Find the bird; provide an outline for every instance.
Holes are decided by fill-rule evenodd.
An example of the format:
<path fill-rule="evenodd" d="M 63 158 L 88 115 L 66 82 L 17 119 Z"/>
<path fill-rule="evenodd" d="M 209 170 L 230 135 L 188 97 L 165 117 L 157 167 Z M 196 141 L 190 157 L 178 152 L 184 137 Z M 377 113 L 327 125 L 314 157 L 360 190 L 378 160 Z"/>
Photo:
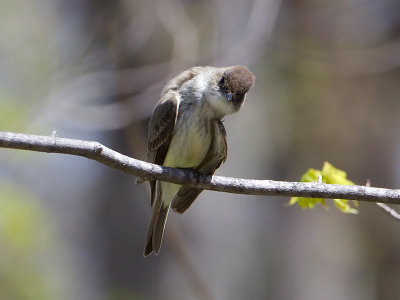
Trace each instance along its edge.
<path fill-rule="evenodd" d="M 245 101 L 247 92 L 254 86 L 255 76 L 246 66 L 238 65 L 220 68 L 208 66 L 192 67 L 170 80 L 162 90 L 161 97 L 155 107 L 150 120 L 148 130 L 148 150 L 147 161 L 159 165 L 175 168 L 184 168 L 193 169 L 204 175 L 212 175 L 225 162 L 227 155 L 226 131 L 222 122 L 225 116 L 237 112 L 242 106 Z M 144 252 L 145 257 L 153 252 L 157 256 L 160 250 L 168 213 L 171 207 L 176 213 L 184 213 L 203 190 L 199 188 L 154 180 L 150 180 L 151 198 L 151 206 L 154 206 L 146 241 Z"/>

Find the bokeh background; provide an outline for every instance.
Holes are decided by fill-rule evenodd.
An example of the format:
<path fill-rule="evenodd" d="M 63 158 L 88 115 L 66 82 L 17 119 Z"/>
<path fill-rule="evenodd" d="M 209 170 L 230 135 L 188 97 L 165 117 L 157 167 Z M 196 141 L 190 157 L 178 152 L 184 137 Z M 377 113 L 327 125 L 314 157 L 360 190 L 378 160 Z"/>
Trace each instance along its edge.
<path fill-rule="evenodd" d="M 246 104 L 240 112 L 225 119 L 228 135 L 228 160 L 216 174 L 237 177 L 297 181 L 308 168 L 321 168 L 325 160 L 348 172 L 350 179 L 361 185 L 369 178 L 373 186 L 398 188 L 400 184 L 400 2 L 395 0 L 291 0 L 202 0 L 143 1 L 135 0 L 26 0 L 4 1 L 0 2 L 0 130 L 46 135 L 56 131 L 58 136 L 98 141 L 118 151 L 139 159 L 146 159 L 147 123 L 163 86 L 171 78 L 186 68 L 197 65 L 226 66 L 236 64 L 245 64 L 256 74 L 256 85 L 248 95 Z M 329 202 L 330 210 L 318 206 L 313 212 L 285 206 L 289 199 L 204 192 L 184 215 L 170 214 L 163 246 L 159 257 L 143 258 L 142 253 L 151 213 L 147 184 L 136 185 L 133 177 L 80 157 L 0 149 L 0 299 L 106 299 L 120 300 L 143 299 L 380 299 L 400 299 L 400 224 L 373 204 L 361 202 L 359 215 L 342 214 Z"/>

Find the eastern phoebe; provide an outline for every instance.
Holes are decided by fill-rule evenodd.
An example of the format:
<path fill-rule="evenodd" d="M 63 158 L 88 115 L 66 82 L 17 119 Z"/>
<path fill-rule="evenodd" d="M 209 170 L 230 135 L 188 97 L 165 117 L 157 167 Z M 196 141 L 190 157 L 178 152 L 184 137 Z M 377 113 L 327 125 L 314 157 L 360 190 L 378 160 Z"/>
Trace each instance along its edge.
<path fill-rule="evenodd" d="M 154 110 L 149 124 L 148 135 L 148 162 L 170 167 L 195 169 L 200 173 L 211 176 L 219 166 L 226 160 L 227 152 L 226 133 L 221 119 L 226 115 L 238 111 L 244 102 L 246 94 L 254 84 L 255 76 L 244 66 L 234 66 L 222 68 L 208 67 L 194 67 L 183 72 L 168 82 L 161 94 L 161 98 Z M 157 255 L 160 249 L 168 212 L 171 205 L 173 210 L 181 214 L 190 206 L 203 189 L 152 180 L 150 184 L 151 188 L 151 206 L 155 202 L 155 206 L 148 233 L 144 253 L 144 257 L 153 252 Z"/>

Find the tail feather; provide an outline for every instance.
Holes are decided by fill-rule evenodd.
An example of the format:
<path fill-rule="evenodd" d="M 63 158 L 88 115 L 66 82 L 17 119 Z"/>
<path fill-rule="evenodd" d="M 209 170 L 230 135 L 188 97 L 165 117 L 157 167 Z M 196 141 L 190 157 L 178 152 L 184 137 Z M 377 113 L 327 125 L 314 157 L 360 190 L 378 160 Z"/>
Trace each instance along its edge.
<path fill-rule="evenodd" d="M 146 243 L 144 251 L 144 256 L 147 256 L 153 252 L 152 241 L 153 237 L 154 225 L 155 225 L 158 214 L 157 215 L 156 210 L 154 210 L 151 221 L 149 227 L 148 233 L 146 239 Z"/>
<path fill-rule="evenodd" d="M 169 205 L 165 207 L 162 206 L 153 230 L 152 243 L 153 252 L 157 255 L 158 254 L 160 250 L 164 232 L 170 206 Z"/>
<path fill-rule="evenodd" d="M 175 184 L 156 182 L 156 190 L 155 205 L 146 240 L 146 245 L 144 251 L 144 256 L 147 256 L 153 252 L 157 255 L 160 251 L 161 245 L 169 210 L 171 205 L 172 200 L 178 191 L 180 186 Z"/>
<path fill-rule="evenodd" d="M 151 224 L 148 233 L 148 235 L 146 239 L 146 243 L 143 256 L 144 254 L 145 258 L 147 256 L 153 252 L 152 243 L 153 227 L 152 229 Z"/>
<path fill-rule="evenodd" d="M 194 201 L 203 190 L 203 189 L 196 188 L 184 186 L 181 188 L 172 202 L 172 209 L 176 212 L 183 214 L 182 213 L 187 210 Z"/>
<path fill-rule="evenodd" d="M 162 191 L 159 185 L 156 198 L 156 202 L 153 213 L 148 232 L 146 240 L 146 245 L 144 251 L 144 256 L 147 256 L 153 252 L 157 255 L 159 253 L 161 246 L 164 231 L 170 205 L 164 205 L 162 201 Z"/>
<path fill-rule="evenodd" d="M 150 225 L 146 241 L 146 244 L 144 252 L 144 256 L 147 256 L 153 252 L 158 256 L 161 246 L 167 218 L 170 206 L 164 207 L 161 202 L 155 209 Z"/>

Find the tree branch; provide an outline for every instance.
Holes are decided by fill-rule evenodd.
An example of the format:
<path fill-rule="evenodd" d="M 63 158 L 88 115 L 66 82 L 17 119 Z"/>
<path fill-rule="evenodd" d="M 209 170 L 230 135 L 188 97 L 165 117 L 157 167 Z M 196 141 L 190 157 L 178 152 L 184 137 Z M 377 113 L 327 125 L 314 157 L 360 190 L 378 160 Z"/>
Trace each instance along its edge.
<path fill-rule="evenodd" d="M 189 185 L 208 190 L 240 194 L 278 196 L 292 196 L 316 198 L 335 198 L 364 201 L 396 204 L 400 204 L 400 190 L 359 186 L 325 184 L 317 182 L 311 183 L 245 179 L 217 176 L 205 176 L 198 173 L 193 170 L 169 168 L 149 163 L 126 156 L 108 148 L 97 142 L 63 138 L 55 136 L 42 136 L 5 132 L 0 132 L 0 147 L 52 153 L 58 153 L 82 156 L 99 162 L 112 168 L 135 175 L 144 180 L 151 180 L 155 179 L 172 183 Z"/>

